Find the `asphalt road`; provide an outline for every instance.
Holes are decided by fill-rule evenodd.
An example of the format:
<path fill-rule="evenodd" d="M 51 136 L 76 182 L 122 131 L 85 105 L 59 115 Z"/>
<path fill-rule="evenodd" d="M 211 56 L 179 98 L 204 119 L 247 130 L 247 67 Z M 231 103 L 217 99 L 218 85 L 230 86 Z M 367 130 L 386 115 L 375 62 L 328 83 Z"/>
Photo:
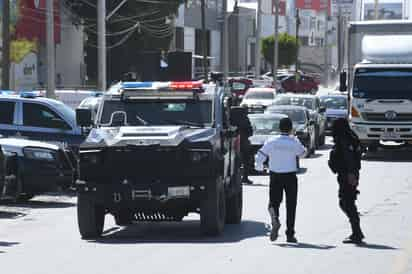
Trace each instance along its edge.
<path fill-rule="evenodd" d="M 126 228 L 117 227 L 110 216 L 106 217 L 105 236 L 97 241 L 81 241 L 77 228 L 75 198 L 67 196 L 42 196 L 24 204 L 0 206 L 0 272 L 13 274 L 130 273 L 222 273 L 229 274 L 234 273 L 349 274 L 391 274 L 412 273 L 412 151 L 392 151 L 378 152 L 364 160 L 361 176 L 359 206 L 362 215 L 361 220 L 367 243 L 362 246 L 346 245 L 341 243 L 342 239 L 350 234 L 348 222 L 338 208 L 336 180 L 327 167 L 328 149 L 317 152 L 313 158 L 303 160 L 302 165 L 307 171 L 299 176 L 299 199 L 296 228 L 299 245 L 287 245 L 283 234 L 275 244 L 269 241 L 267 224 L 269 220 L 267 210 L 268 177 L 253 177 L 254 185 L 245 187 L 244 222 L 240 225 L 227 226 L 223 236 L 216 238 L 204 238 L 199 231 L 199 218 L 195 215 L 186 218 L 183 223 L 151 224 L 139 224 Z"/>

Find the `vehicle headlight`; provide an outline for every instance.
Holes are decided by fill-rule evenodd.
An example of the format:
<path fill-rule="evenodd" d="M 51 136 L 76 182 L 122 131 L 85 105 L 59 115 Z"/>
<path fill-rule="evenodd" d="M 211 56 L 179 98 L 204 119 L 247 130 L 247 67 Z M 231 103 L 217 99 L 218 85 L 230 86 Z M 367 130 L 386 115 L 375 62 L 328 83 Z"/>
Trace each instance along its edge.
<path fill-rule="evenodd" d="M 210 154 L 210 150 L 190 150 L 190 160 L 193 162 L 200 162 L 209 159 Z"/>
<path fill-rule="evenodd" d="M 36 160 L 40 160 L 47 161 L 51 162 L 56 160 L 56 156 L 54 151 L 48 149 L 36 148 L 25 148 L 24 150 L 23 148 L 24 155 L 26 158 Z"/>
<path fill-rule="evenodd" d="M 367 133 L 367 128 L 362 126 L 352 125 L 352 129 L 356 132 L 363 133 Z"/>
<path fill-rule="evenodd" d="M 100 154 L 100 150 L 95 150 L 91 151 L 81 151 L 80 154 L 80 161 L 87 164 L 94 164 L 92 165 L 98 164 L 102 162 L 102 155 Z"/>

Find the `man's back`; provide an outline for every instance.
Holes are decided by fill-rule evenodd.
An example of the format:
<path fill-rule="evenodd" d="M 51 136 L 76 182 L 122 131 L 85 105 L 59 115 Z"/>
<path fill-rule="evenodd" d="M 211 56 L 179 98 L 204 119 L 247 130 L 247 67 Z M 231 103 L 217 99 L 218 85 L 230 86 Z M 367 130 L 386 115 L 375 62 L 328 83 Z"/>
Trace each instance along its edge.
<path fill-rule="evenodd" d="M 270 171 L 278 173 L 289 173 L 297 171 L 296 157 L 302 156 L 304 154 L 305 150 L 303 146 L 297 138 L 286 135 L 279 135 L 269 140 L 262 148 L 259 152 L 265 154 L 263 155 L 269 158 L 269 167 Z"/>

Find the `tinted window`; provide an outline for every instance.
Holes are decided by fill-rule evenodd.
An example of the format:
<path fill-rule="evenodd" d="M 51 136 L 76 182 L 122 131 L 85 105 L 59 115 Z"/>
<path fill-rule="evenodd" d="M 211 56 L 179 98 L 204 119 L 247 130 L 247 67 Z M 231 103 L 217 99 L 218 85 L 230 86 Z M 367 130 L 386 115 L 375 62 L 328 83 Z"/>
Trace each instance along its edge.
<path fill-rule="evenodd" d="M 120 111 L 129 125 L 138 126 L 147 124 L 152 125 L 164 125 L 192 123 L 204 125 L 212 123 L 212 101 L 207 101 L 187 100 L 181 101 L 172 100 L 152 101 L 146 100 L 148 101 L 105 101 L 103 105 L 103 110 L 101 118 L 101 124 L 108 124 L 112 121 L 113 123 L 113 114 Z"/>
<path fill-rule="evenodd" d="M 346 97 L 322 97 L 321 100 L 321 105 L 327 108 L 328 109 L 347 109 L 348 105 L 348 101 Z"/>
<path fill-rule="evenodd" d="M 71 127 L 57 114 L 52 110 L 45 106 L 39 104 L 25 103 L 23 105 L 23 120 L 24 126 L 40 127 L 60 129 L 71 129 Z"/>
<path fill-rule="evenodd" d="M 303 97 L 295 97 L 283 96 L 275 99 L 274 105 L 288 105 L 303 106 L 309 109 L 313 110 L 314 108 L 314 100 L 313 98 Z"/>
<path fill-rule="evenodd" d="M 272 117 L 249 117 L 253 129 L 254 135 L 274 135 L 279 133 L 279 125 L 280 119 Z"/>
<path fill-rule="evenodd" d="M 305 123 L 306 121 L 306 119 L 305 112 L 302 110 L 288 109 L 280 109 L 274 108 L 270 108 L 269 107 L 268 112 L 273 113 L 285 114 L 286 115 L 295 123 Z"/>
<path fill-rule="evenodd" d="M 15 103 L 13 102 L 4 102 L 0 101 L 0 124 L 13 124 L 14 113 Z"/>

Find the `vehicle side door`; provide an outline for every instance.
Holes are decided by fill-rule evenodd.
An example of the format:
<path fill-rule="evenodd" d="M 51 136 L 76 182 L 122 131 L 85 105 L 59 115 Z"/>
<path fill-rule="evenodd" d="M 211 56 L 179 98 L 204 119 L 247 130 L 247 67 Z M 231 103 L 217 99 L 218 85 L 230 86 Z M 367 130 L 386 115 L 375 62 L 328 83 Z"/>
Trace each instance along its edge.
<path fill-rule="evenodd" d="M 326 113 L 321 111 L 321 103 L 319 98 L 317 96 L 314 101 L 315 105 L 315 109 L 318 117 L 319 128 L 321 136 L 323 134 L 324 134 L 326 122 Z"/>
<path fill-rule="evenodd" d="M 4 136 L 4 137 L 15 136 L 17 133 L 17 110 L 18 108 L 16 102 L 12 100 L 1 100 L 0 98 L 0 134 Z"/>
<path fill-rule="evenodd" d="M 21 135 L 34 140 L 40 140 L 70 144 L 76 141 L 78 137 L 74 132 L 73 126 L 69 122 L 65 120 L 62 114 L 48 105 L 37 102 L 22 102 L 22 124 L 20 128 Z"/>

